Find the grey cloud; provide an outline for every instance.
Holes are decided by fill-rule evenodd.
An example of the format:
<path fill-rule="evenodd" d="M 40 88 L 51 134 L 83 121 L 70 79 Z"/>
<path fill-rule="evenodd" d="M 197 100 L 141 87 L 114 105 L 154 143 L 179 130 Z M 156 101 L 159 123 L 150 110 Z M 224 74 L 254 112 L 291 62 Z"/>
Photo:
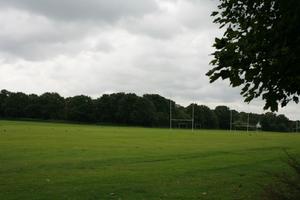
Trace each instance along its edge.
<path fill-rule="evenodd" d="M 0 24 L 1 28 L 0 37 L 0 84 L 2 88 L 14 91 L 21 91 L 29 93 L 42 93 L 48 91 L 55 91 L 65 96 L 84 94 L 97 97 L 104 93 L 119 92 L 134 92 L 138 94 L 151 93 L 157 93 L 175 100 L 180 104 L 187 105 L 193 102 L 209 105 L 212 109 L 217 105 L 223 104 L 240 110 L 255 112 L 263 112 L 261 100 L 248 105 L 244 103 L 238 89 L 232 89 L 227 82 L 220 81 L 215 84 L 210 84 L 205 74 L 211 66 L 209 64 L 213 50 L 211 46 L 215 37 L 222 33 L 217 27 L 212 24 L 209 15 L 217 3 L 209 0 L 118 0 L 107 1 L 101 0 L 72 1 L 46 0 L 12 0 L 8 1 L 0 0 Z M 280 111 L 292 118 L 300 117 L 296 104 L 286 109 Z M 7 62 L 10 58 L 13 62 Z"/>
<path fill-rule="evenodd" d="M 86 46 L 84 39 L 90 35 L 96 35 L 100 31 L 105 31 L 109 27 L 112 29 L 123 29 L 138 36 L 148 36 L 155 38 L 166 40 L 170 40 L 177 35 L 183 35 L 187 32 L 185 28 L 209 27 L 214 28 L 206 18 L 211 9 L 211 3 L 207 0 L 202 4 L 196 1 L 187 0 L 169 1 L 164 0 L 160 1 L 148 0 L 143 1 L 137 0 L 117 0 L 107 1 L 81 0 L 77 1 L 65 0 L 45 0 L 41 1 L 29 0 L 14 0 L 8 1 L 0 0 L 0 5 L 2 15 L 8 15 L 0 21 L 0 25 L 9 27 L 4 33 L 0 33 L 0 52 L 10 57 L 19 57 L 28 60 L 41 60 L 54 57 L 63 54 L 77 54 L 82 51 L 88 51 L 90 47 Z M 102 41 L 97 45 L 92 45 L 92 50 L 97 51 L 110 52 L 114 50 L 113 45 Z M 178 8 L 169 10 L 160 5 L 164 2 L 168 2 L 171 5 Z"/>
<path fill-rule="evenodd" d="M 120 22 L 120 26 L 132 33 L 138 35 L 144 35 L 159 39 L 172 39 L 172 37 L 182 33 L 183 29 L 180 24 L 177 23 L 175 19 L 173 19 L 169 16 L 156 16 L 160 14 L 155 14 L 157 15 L 147 15 L 142 18 L 127 18 Z"/>
<path fill-rule="evenodd" d="M 203 29 L 201 30 L 215 29 L 215 25 L 211 22 L 213 22 L 213 18 L 211 17 L 210 16 L 213 11 L 217 9 L 217 2 L 219 1 L 213 0 L 200 0 L 202 1 L 194 0 L 181 0 L 183 1 L 179 1 L 182 8 L 182 9 L 179 10 L 178 18 L 184 26 L 185 26 L 191 29 Z"/>
<path fill-rule="evenodd" d="M 178 35 L 183 34 L 191 29 L 192 30 L 197 30 L 206 31 L 211 30 L 215 31 L 217 26 L 212 23 L 213 19 L 210 15 L 216 9 L 217 5 L 217 1 L 213 0 L 204 0 L 200 1 L 188 0 L 161 0 L 159 5 L 159 9 L 154 12 L 149 13 L 139 18 L 133 17 L 126 18 L 122 19 L 119 23 L 123 28 L 133 33 L 140 35 L 146 35 L 154 38 L 163 39 L 170 39 Z"/>
<path fill-rule="evenodd" d="M 106 21 L 110 22 L 115 21 L 125 16 L 140 16 L 157 9 L 157 6 L 155 0 L 111 0 L 75 0 L 33 0 L 0 0 L 0 7 L 11 7 L 26 10 L 46 16 L 50 18 L 69 21 L 78 20 L 87 20 Z"/>
<path fill-rule="evenodd" d="M 106 47 L 102 44 L 102 47 L 92 44 L 88 44 L 85 40 L 90 37 L 94 37 L 94 35 L 101 34 L 101 32 L 109 31 L 110 26 L 104 25 L 101 27 L 101 31 L 96 27 L 89 23 L 65 23 L 53 21 L 47 18 L 35 15 L 24 11 L 12 9 L 7 10 L 2 9 L 0 15 L 0 23 L 2 30 L 0 33 L 0 53 L 9 57 L 22 58 L 28 60 L 41 60 L 51 58 L 61 54 L 68 55 L 73 55 L 90 48 L 94 48 L 95 51 L 110 51 L 113 49 L 106 44 Z M 100 43 L 105 43 L 101 41 Z"/>
<path fill-rule="evenodd" d="M 107 53 L 111 52 L 115 49 L 112 44 L 106 41 L 102 41 L 98 42 L 98 43 L 94 45 L 92 49 L 95 51 L 107 52 Z"/>
<path fill-rule="evenodd" d="M 68 54 L 70 55 L 75 54 L 83 47 L 78 44 L 70 42 L 59 43 L 61 42 L 42 43 L 40 42 L 38 43 L 26 41 L 22 41 L 17 43 L 15 42 L 5 41 L 7 42 L 2 42 L 0 43 L 0 47 L 1 49 L 5 49 L 5 52 L 2 51 L 2 54 L 6 55 L 12 59 L 14 59 L 16 56 L 21 58 L 24 59 L 32 61 L 37 61 L 46 59 L 59 55 L 64 55 Z"/>
<path fill-rule="evenodd" d="M 97 45 L 92 44 L 91 46 L 85 43 L 85 39 L 91 35 L 95 35 L 102 31 L 106 31 L 107 27 L 113 27 L 115 22 L 126 17 L 140 17 L 148 13 L 153 12 L 158 9 L 155 0 L 146 0 L 142 1 L 138 0 L 112 0 L 108 1 L 102 0 L 79 0 L 75 1 L 71 0 L 43 0 L 39 1 L 33 0 L 12 0 L 10 1 L 0 0 L 0 25 L 2 28 L 0 35 L 0 54 L 6 57 L 6 60 L 12 60 L 15 58 L 20 58 L 28 60 L 41 60 L 51 58 L 62 54 L 66 55 L 69 54 L 73 55 L 81 52 L 90 50 L 97 51 L 110 52 L 113 50 L 112 46 L 102 41 Z"/>

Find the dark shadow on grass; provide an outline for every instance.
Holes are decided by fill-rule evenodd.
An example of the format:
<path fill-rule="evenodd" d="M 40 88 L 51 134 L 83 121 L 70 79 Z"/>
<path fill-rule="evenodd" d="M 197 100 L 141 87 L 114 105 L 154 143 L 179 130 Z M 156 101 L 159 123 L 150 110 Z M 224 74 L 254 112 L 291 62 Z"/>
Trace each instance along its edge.
<path fill-rule="evenodd" d="M 299 200 L 300 198 L 300 162 L 296 157 L 295 155 L 292 155 L 285 150 L 285 154 L 288 156 L 284 162 L 288 165 L 290 170 L 289 172 L 273 173 L 268 173 L 267 171 L 268 176 L 272 177 L 273 182 L 263 187 L 262 200 Z"/>

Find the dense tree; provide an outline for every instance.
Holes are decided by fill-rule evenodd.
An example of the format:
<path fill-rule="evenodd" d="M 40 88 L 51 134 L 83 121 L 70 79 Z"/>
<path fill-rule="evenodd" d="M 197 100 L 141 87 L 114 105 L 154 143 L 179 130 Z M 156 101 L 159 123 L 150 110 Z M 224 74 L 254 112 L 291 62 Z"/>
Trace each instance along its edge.
<path fill-rule="evenodd" d="M 209 129 L 218 128 L 218 119 L 215 113 L 208 107 L 204 105 L 203 105 L 192 104 L 187 107 L 188 112 L 191 113 L 194 105 L 194 119 L 195 127 L 198 128 L 204 128 Z"/>
<path fill-rule="evenodd" d="M 170 100 L 157 94 L 146 94 L 142 96 L 147 99 L 153 103 L 155 107 L 157 112 L 169 113 Z"/>
<path fill-rule="evenodd" d="M 276 114 L 269 112 L 267 113 L 264 115 L 263 115 L 261 123 L 262 125 L 262 129 L 265 131 L 270 131 L 274 129 L 276 129 Z"/>
<path fill-rule="evenodd" d="M 300 18 L 300 0 L 248 0 L 244 1 L 230 0 L 220 0 L 219 10 L 211 14 L 216 17 L 214 22 L 219 24 L 223 28 L 227 28 L 222 38 L 216 38 L 214 45 L 216 49 L 212 63 L 215 67 L 207 73 L 212 83 L 219 78 L 228 79 L 233 87 L 242 86 L 241 94 L 245 97 L 245 102 L 250 102 L 253 98 L 262 97 L 265 101 L 264 109 L 278 110 L 278 103 L 283 107 L 291 101 L 298 103 L 300 92 L 300 28 L 299 24 Z"/>
<path fill-rule="evenodd" d="M 26 117 L 25 108 L 27 105 L 29 100 L 27 95 L 21 92 L 13 93 L 12 94 L 11 92 L 7 94 L 7 98 L 6 96 L 4 103 L 3 101 L 3 110 L 6 117 L 13 118 L 21 118 Z"/>
<path fill-rule="evenodd" d="M 247 130 L 245 129 L 253 130 L 257 130 L 258 126 L 257 128 L 258 122 L 260 125 L 261 119 L 261 115 L 253 113 L 240 112 L 240 113 L 236 111 L 232 111 L 232 123 L 233 121 L 232 127 L 233 129 L 242 130 Z"/>
<path fill-rule="evenodd" d="M 126 124 L 132 124 L 132 123 L 134 116 L 134 111 L 136 110 L 135 105 L 138 98 L 135 94 L 126 94 L 121 98 L 116 106 L 118 107 L 117 114 L 117 120 L 119 123 Z"/>
<path fill-rule="evenodd" d="M 26 118 L 32 118 L 43 119 L 47 119 L 48 113 L 44 112 L 42 112 L 42 104 L 40 102 L 40 97 L 38 95 L 32 94 L 30 95 L 28 95 L 28 103 L 24 109 L 25 114 Z M 53 119 L 57 119 L 54 115 Z M 53 111 L 47 110 L 51 112 Z M 44 114 L 45 116 L 42 115 Z"/>
<path fill-rule="evenodd" d="M 96 117 L 97 121 L 107 123 L 120 123 L 120 121 L 118 119 L 118 108 L 119 102 L 125 95 L 125 93 L 115 93 L 110 95 L 106 94 L 104 95 L 100 98 L 96 99 L 95 103 L 96 109 Z"/>
<path fill-rule="evenodd" d="M 41 110 L 41 118 L 46 119 L 63 119 L 64 108 L 65 104 L 63 96 L 62 98 L 58 93 L 44 93 L 39 97 L 38 106 Z"/>
<path fill-rule="evenodd" d="M 107 95 L 103 95 L 102 97 L 95 100 L 96 112 L 97 121 L 107 123 L 114 123 L 132 125 L 137 125 L 150 126 L 154 125 L 156 116 L 155 113 L 155 107 L 153 103 L 149 99 L 140 97 L 134 94 L 117 93 L 115 94 Z"/>
<path fill-rule="evenodd" d="M 173 127 L 184 127 L 191 128 L 192 123 L 184 120 L 191 120 L 192 114 L 192 110 L 194 106 L 194 121 L 195 128 L 212 128 L 229 129 L 230 125 L 230 111 L 228 107 L 224 106 L 217 106 L 214 111 L 204 105 L 200 105 L 192 104 L 186 107 L 180 106 L 173 101 L 156 94 L 148 94 L 141 97 L 134 94 L 116 93 L 103 96 L 94 100 L 90 97 L 82 95 L 71 97 L 65 99 L 56 93 L 46 93 L 39 96 L 34 94 L 29 95 L 19 92 L 15 93 L 4 90 L 0 91 L 0 118 L 13 118 L 18 119 L 23 118 L 27 118 L 47 120 L 65 120 L 77 122 L 113 124 L 164 127 L 169 127 L 170 111 L 170 104 L 172 109 L 172 118 L 185 119 L 182 121 L 173 121 Z M 283 115 L 277 115 L 270 113 L 261 116 L 261 115 L 250 113 L 250 124 L 255 125 L 260 120 L 264 130 L 269 131 L 292 131 L 295 127 L 295 122 L 293 122 Z M 238 123 L 245 127 L 249 113 L 233 111 L 233 122 Z"/>
<path fill-rule="evenodd" d="M 249 118 L 249 123 L 252 125 L 258 125 L 256 124 L 260 123 L 261 119 L 261 115 L 253 113 L 250 113 Z"/>
<path fill-rule="evenodd" d="M 147 94 L 142 97 L 146 99 L 147 99 L 151 102 L 152 102 L 155 108 L 155 118 L 154 125 L 163 127 L 164 126 L 169 126 L 170 108 L 170 100 L 163 97 L 159 95 L 155 94 Z"/>
<path fill-rule="evenodd" d="M 184 107 L 180 105 L 175 103 L 176 102 L 171 101 L 172 111 L 172 118 L 179 119 L 191 119 L 192 117 L 192 113 L 191 111 L 187 112 L 185 108 L 186 107 Z"/>
<path fill-rule="evenodd" d="M 149 100 L 141 98 L 134 94 L 125 94 L 120 100 L 117 106 L 118 106 L 117 115 L 117 120 L 119 123 L 126 124 L 146 125 L 151 126 L 153 121 L 154 121 L 155 108 L 153 104 Z"/>
<path fill-rule="evenodd" d="M 67 98 L 66 101 L 66 105 L 65 109 L 66 119 L 71 121 L 84 122 L 93 122 L 95 121 L 94 114 L 94 105 L 92 100 L 90 97 L 82 95 L 78 95 L 80 96 L 71 97 Z"/>
<path fill-rule="evenodd" d="M 293 128 L 291 123 L 290 122 L 290 121 L 285 115 L 281 114 L 282 115 L 278 115 L 276 120 L 277 124 L 277 131 L 281 132 L 285 132 L 292 131 L 292 127 Z"/>
<path fill-rule="evenodd" d="M 219 124 L 219 128 L 224 129 L 230 129 L 230 109 L 226 106 L 217 106 L 214 111 L 218 119 Z"/>
<path fill-rule="evenodd" d="M 170 102 L 169 100 L 169 110 L 168 115 L 169 115 L 168 119 L 170 120 L 170 117 L 173 117 L 172 118 L 172 127 L 177 128 L 191 128 L 192 126 L 192 121 L 191 123 L 192 115 L 192 111 L 190 110 L 188 110 L 184 107 L 171 100 Z M 170 125 L 169 122 L 167 123 L 168 127 Z M 171 116 L 170 115 L 170 111 L 171 112 Z"/>
<path fill-rule="evenodd" d="M 262 129 L 265 131 L 277 131 L 282 132 L 293 131 L 293 125 L 287 117 L 283 115 L 279 115 L 277 116 L 276 114 L 268 112 L 262 116 L 261 125 L 262 123 Z"/>
<path fill-rule="evenodd" d="M 4 103 L 5 103 L 7 96 L 8 98 L 9 92 L 6 90 L 1 90 L 0 95 L 0 117 L 4 117 L 5 116 L 4 109 Z"/>
<path fill-rule="evenodd" d="M 131 124 L 135 124 L 145 126 L 153 126 L 156 120 L 155 109 L 156 111 L 154 104 L 150 101 L 149 100 L 144 98 L 138 97 L 134 105 L 134 107 L 132 111 L 131 112 L 131 117 L 132 121 Z"/>

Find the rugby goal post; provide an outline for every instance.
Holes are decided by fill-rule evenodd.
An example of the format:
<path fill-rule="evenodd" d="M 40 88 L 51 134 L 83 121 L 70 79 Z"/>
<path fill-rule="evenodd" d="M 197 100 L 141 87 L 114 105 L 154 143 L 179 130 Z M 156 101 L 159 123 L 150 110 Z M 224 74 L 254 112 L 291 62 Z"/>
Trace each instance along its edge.
<path fill-rule="evenodd" d="M 170 123 L 169 121 L 170 125 L 170 129 L 174 128 L 173 127 L 173 122 L 182 122 L 178 124 L 180 125 L 181 124 L 191 123 L 191 128 L 193 132 L 194 130 L 194 104 L 192 104 L 192 114 L 191 119 L 185 119 L 173 118 L 172 103 L 171 99 L 169 102 L 170 102 L 170 113 L 169 111 L 170 115 Z"/>

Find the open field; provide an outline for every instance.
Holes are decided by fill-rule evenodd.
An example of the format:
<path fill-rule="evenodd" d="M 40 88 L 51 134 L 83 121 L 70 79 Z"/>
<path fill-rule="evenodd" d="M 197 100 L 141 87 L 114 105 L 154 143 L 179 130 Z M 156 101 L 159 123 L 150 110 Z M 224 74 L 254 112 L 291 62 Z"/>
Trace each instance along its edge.
<path fill-rule="evenodd" d="M 288 169 L 281 159 L 285 157 L 282 149 L 285 148 L 292 153 L 300 154 L 300 135 L 293 134 L 236 132 L 201 130 L 201 131 L 157 129 L 114 127 L 45 123 L 23 122 L 0 121 L 0 200 L 15 199 L 135 199 L 139 200 L 144 199 L 217 199 L 258 199 L 261 189 L 260 185 L 272 181 L 266 176 L 265 171 L 282 171 Z"/>

